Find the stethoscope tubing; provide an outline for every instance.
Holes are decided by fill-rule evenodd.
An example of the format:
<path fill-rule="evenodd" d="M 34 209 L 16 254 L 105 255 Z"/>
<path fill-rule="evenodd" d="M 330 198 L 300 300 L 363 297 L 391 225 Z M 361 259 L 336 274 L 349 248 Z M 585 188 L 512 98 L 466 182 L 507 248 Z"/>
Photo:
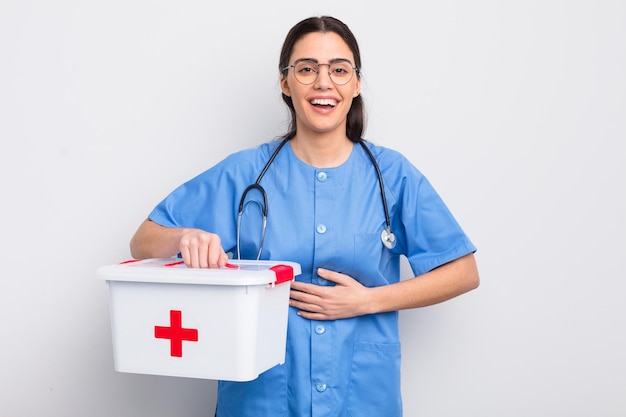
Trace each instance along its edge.
<path fill-rule="evenodd" d="M 375 169 L 377 174 L 380 191 L 383 207 L 385 218 L 387 232 L 391 233 L 391 223 L 387 204 L 386 197 L 382 175 L 378 164 L 369 148 L 367 147 L 363 141 L 359 142 L 369 157 Z"/>
<path fill-rule="evenodd" d="M 261 192 L 263 199 L 263 205 L 262 209 L 263 221 L 262 230 L 259 247 L 256 260 L 259 260 L 261 254 L 264 241 L 268 210 L 267 194 L 264 189 L 260 184 L 260 182 L 283 146 L 287 143 L 288 139 L 284 139 L 273 153 L 254 183 L 249 185 L 244 191 L 240 200 L 238 211 L 237 230 L 236 235 L 236 242 L 238 259 L 241 259 L 240 250 L 240 240 L 241 220 L 245 205 L 245 199 L 247 195 L 251 190 L 256 189 Z"/>
<path fill-rule="evenodd" d="M 262 194 L 263 200 L 263 205 L 262 209 L 263 221 L 262 230 L 258 253 L 256 259 L 259 260 L 260 258 L 264 241 L 268 210 L 267 194 L 264 189 L 260 184 L 262 179 L 280 151 L 289 140 L 286 137 L 278 146 L 272 154 L 254 183 L 249 185 L 242 194 L 240 201 L 238 210 L 236 240 L 238 259 L 241 259 L 240 248 L 240 240 L 241 220 L 245 205 L 245 198 L 250 191 L 256 189 Z M 378 163 L 369 148 L 365 144 L 362 140 L 359 143 L 367 154 L 373 165 L 376 171 L 384 211 L 386 227 L 382 230 L 381 237 L 382 243 L 389 249 L 393 249 L 396 243 L 394 234 L 391 229 L 391 223 L 386 198 L 382 175 Z"/>

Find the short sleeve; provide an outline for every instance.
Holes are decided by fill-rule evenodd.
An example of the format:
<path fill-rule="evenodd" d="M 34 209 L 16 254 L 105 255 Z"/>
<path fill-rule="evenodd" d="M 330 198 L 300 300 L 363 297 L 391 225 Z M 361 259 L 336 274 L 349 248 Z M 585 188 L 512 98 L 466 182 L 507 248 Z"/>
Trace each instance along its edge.
<path fill-rule="evenodd" d="M 407 238 L 407 257 L 414 273 L 420 275 L 451 261 L 476 251 L 476 248 L 462 229 L 447 206 L 428 180 L 422 176 L 415 190 L 406 191 L 403 196 L 403 212 L 402 217 Z"/>
<path fill-rule="evenodd" d="M 415 275 L 421 275 L 439 266 L 476 251 L 476 248 L 459 224 L 444 201 L 427 178 L 405 157 L 396 151 L 381 147 L 372 146 L 372 150 L 379 163 L 383 176 L 391 212 L 392 229 L 396 235 L 399 247 L 394 251 L 406 256 Z"/>

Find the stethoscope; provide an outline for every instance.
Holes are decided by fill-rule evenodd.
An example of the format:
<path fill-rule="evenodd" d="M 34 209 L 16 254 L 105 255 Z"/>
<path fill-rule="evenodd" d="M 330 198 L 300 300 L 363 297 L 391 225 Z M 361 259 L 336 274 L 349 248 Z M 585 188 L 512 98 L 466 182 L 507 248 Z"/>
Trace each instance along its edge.
<path fill-rule="evenodd" d="M 244 210 L 247 205 L 251 203 L 257 204 L 261 208 L 263 219 L 259 248 L 256 259 L 259 260 L 261 255 L 267 223 L 268 206 L 267 195 L 264 189 L 260 184 L 260 182 L 280 151 L 289 139 L 284 139 L 278 146 L 269 159 L 254 183 L 249 185 L 244 191 L 240 200 L 238 211 L 236 238 L 237 251 L 238 259 L 241 259 L 240 248 L 240 241 L 241 221 Z M 385 218 L 386 226 L 381 233 L 381 240 L 384 246 L 389 249 L 393 249 L 396 244 L 395 234 L 391 231 L 391 225 L 381 171 L 372 153 L 362 140 L 360 144 L 369 157 L 376 171 L 381 195 Z M 260 191 L 263 199 L 263 206 L 256 201 L 252 200 L 245 202 L 247 194 L 254 189 Z"/>

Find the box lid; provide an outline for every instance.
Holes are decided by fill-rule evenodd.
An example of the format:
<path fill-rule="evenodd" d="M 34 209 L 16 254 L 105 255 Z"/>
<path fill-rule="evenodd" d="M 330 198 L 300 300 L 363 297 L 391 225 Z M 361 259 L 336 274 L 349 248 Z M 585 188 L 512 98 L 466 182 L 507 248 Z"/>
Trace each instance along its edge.
<path fill-rule="evenodd" d="M 222 285 L 236 286 L 277 284 L 293 280 L 295 276 L 301 274 L 301 268 L 298 263 L 286 261 L 250 260 L 231 260 L 224 268 L 188 268 L 179 258 L 155 258 L 143 260 L 132 260 L 113 265 L 103 266 L 98 269 L 98 277 L 110 281 L 126 281 L 135 282 Z"/>

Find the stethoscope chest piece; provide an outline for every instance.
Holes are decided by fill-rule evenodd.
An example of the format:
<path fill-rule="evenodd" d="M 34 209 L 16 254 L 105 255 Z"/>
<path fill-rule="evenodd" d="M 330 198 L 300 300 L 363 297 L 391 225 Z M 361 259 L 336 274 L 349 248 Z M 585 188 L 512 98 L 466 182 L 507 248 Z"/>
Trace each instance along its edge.
<path fill-rule="evenodd" d="M 393 249 L 396 245 L 396 239 L 394 233 L 388 228 L 384 228 L 381 233 L 381 239 L 384 246 L 389 249 Z"/>

